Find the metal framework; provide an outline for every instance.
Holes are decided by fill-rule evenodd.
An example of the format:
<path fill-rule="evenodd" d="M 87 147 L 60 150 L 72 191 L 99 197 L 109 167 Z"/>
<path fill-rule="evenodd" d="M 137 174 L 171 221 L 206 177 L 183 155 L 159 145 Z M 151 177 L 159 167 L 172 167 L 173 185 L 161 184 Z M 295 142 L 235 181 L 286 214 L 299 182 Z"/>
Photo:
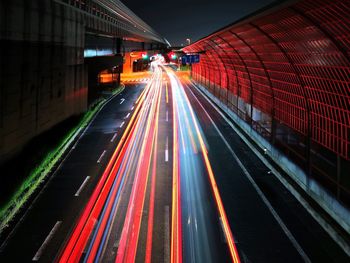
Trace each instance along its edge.
<path fill-rule="evenodd" d="M 165 44 L 164 38 L 155 31 L 128 8 L 119 0 L 54 0 L 54 1 L 77 9 L 84 15 L 87 28 L 106 35 L 111 34 L 116 37 L 144 42 L 153 42 Z"/>
<path fill-rule="evenodd" d="M 344 173 L 344 166 L 349 168 L 350 154 L 350 0 L 302 0 L 284 3 L 256 13 L 224 28 L 182 49 L 187 53 L 201 52 L 201 63 L 192 65 L 192 73 L 194 80 L 200 82 L 219 98 L 225 91 L 227 96 L 225 103 L 243 119 L 253 125 L 255 120 L 254 111 L 265 116 L 256 122 L 272 137 L 277 136 L 287 129 L 289 137 L 302 138 L 300 142 L 288 143 L 288 151 L 295 152 L 304 162 L 308 173 L 317 170 L 327 179 L 325 184 L 335 184 L 339 195 L 344 190 L 349 198 L 350 177 L 340 178 L 339 174 Z M 324 171 L 328 169 L 313 168 L 312 158 L 323 150 L 327 151 L 327 158 L 336 172 Z M 220 87 L 220 91 L 215 91 L 214 87 Z"/>

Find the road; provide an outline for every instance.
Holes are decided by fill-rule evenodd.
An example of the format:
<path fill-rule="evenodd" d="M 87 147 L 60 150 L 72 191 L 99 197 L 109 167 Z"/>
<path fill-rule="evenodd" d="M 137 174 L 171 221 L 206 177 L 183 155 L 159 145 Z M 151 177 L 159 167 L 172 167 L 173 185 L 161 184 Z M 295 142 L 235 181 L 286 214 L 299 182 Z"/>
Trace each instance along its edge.
<path fill-rule="evenodd" d="M 225 118 L 188 78 L 177 76 L 173 70 L 154 62 L 152 66 L 152 74 L 147 83 L 127 85 L 123 93 L 111 99 L 96 117 L 25 214 L 1 248 L 0 262 L 52 261 L 65 262 L 284 262 L 347 262 L 347 256 L 261 162 L 233 130 Z"/>
<path fill-rule="evenodd" d="M 39 258 L 42 262 L 47 262 L 56 256 L 58 250 L 73 226 L 86 202 L 86 201 L 91 194 L 112 153 L 120 139 L 125 129 L 125 123 L 128 121 L 127 114 L 133 112 L 133 106 L 145 86 L 137 84 L 129 86 L 120 94 L 112 99 L 99 113 L 73 148 L 48 182 L 12 232 L 8 239 L 1 245 L 0 252 L 0 262 L 30 262 L 39 250 L 46 238 L 57 222 L 61 222 L 49 244 L 43 251 Z M 20 245 L 21 253 L 17 253 Z"/>

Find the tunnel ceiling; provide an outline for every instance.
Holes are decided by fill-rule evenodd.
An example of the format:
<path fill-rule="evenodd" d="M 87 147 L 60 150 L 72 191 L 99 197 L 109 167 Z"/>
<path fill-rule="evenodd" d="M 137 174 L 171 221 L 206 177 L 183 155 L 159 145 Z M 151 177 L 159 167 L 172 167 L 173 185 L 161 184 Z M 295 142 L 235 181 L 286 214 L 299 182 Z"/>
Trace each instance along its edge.
<path fill-rule="evenodd" d="M 201 52 L 201 60 L 199 64 L 193 64 L 193 71 L 217 85 L 228 90 L 248 103 L 275 119 L 343 157 L 349 160 L 350 105 L 350 1 L 309 0 L 286 3 L 255 14 L 220 30 L 182 49 L 187 53 Z"/>

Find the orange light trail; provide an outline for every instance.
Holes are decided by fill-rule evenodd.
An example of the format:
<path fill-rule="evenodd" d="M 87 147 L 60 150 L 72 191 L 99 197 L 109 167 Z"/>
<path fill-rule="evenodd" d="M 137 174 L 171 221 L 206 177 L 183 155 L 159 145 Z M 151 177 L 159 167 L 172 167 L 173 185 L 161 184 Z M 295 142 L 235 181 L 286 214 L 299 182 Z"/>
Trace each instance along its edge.
<path fill-rule="evenodd" d="M 80 262 L 84 251 L 85 262 L 93 262 L 99 259 L 100 255 L 105 248 L 105 244 L 114 214 L 119 205 L 119 193 L 125 189 L 126 179 L 133 180 L 129 199 L 115 260 L 118 263 L 127 262 L 135 262 L 137 255 L 144 207 L 146 200 L 147 187 L 150 183 L 149 204 L 147 226 L 145 255 L 144 262 L 149 263 L 152 259 L 152 243 L 153 239 L 156 181 L 158 128 L 163 85 L 162 69 L 156 65 L 152 78 L 136 101 L 135 109 L 116 148 L 80 217 L 61 255 L 59 262 Z M 187 210 L 181 206 L 185 199 L 188 185 L 185 177 L 181 178 L 182 173 L 192 171 L 193 167 L 184 168 L 192 163 L 185 161 L 192 156 L 199 160 L 201 170 L 203 161 L 208 174 L 209 180 L 232 260 L 235 263 L 240 263 L 239 257 L 231 230 L 215 179 L 208 152 L 200 127 L 189 100 L 181 84 L 172 77 L 170 82 L 172 91 L 171 101 L 173 119 L 172 124 L 173 134 L 172 192 L 171 231 L 170 258 L 172 263 L 182 263 L 186 248 L 183 244 L 183 236 L 186 240 L 187 228 L 182 226 L 182 212 L 186 216 Z M 166 81 L 165 86 L 165 101 L 169 102 L 168 86 Z M 170 70 L 165 69 L 168 75 L 173 74 Z M 181 182 L 186 188 L 181 189 Z M 188 145 L 188 153 L 184 154 Z M 130 178 L 130 174 L 136 175 Z M 201 155 L 196 154 L 201 151 Z"/>
<path fill-rule="evenodd" d="M 149 204 L 149 211 L 148 226 L 147 235 L 146 248 L 145 263 L 149 263 L 151 262 L 152 254 L 152 248 L 153 232 L 154 210 L 155 195 L 156 177 L 157 156 L 158 134 L 158 125 L 160 104 L 162 93 L 162 89 L 160 89 L 157 111 L 158 113 L 156 117 L 156 123 L 154 143 L 153 156 L 152 170 L 151 183 L 151 190 Z M 162 88 L 162 83 L 160 85 Z"/>
<path fill-rule="evenodd" d="M 203 139 L 196 120 L 192 107 L 189 107 L 191 115 L 199 140 L 202 151 L 202 153 L 208 173 L 212 189 L 219 212 L 223 225 L 225 236 L 228 243 L 229 248 L 231 257 L 234 263 L 240 263 L 239 255 L 237 250 L 229 223 L 226 214 L 221 198 L 216 182 L 215 178 L 210 162 L 207 149 Z M 190 103 L 186 93 L 184 93 L 185 100 L 190 106 Z"/>
<path fill-rule="evenodd" d="M 165 85 L 166 83 L 166 102 L 168 105 L 168 86 L 166 81 Z"/>
<path fill-rule="evenodd" d="M 173 97 L 172 103 L 173 101 L 173 172 L 172 195 L 172 220 L 171 243 L 171 263 L 182 263 L 182 237 L 181 207 L 180 184 L 180 179 L 178 153 L 178 148 L 179 142 L 178 144 L 177 124 L 177 120 L 175 108 L 175 96 L 171 96 Z"/>
<path fill-rule="evenodd" d="M 216 182 L 212 167 L 208 155 L 208 150 L 205 143 L 201 132 L 199 126 L 198 122 L 186 93 L 181 83 L 176 80 L 175 75 L 172 71 L 167 69 L 166 71 L 172 81 L 171 82 L 173 93 L 173 98 L 175 93 L 178 101 L 176 102 L 178 107 L 173 106 L 175 111 L 180 111 L 181 116 L 185 122 L 186 125 L 189 129 L 186 128 L 186 134 L 188 137 L 192 146 L 195 146 L 194 139 L 192 135 L 191 129 L 189 127 L 189 122 L 187 118 L 187 112 L 191 113 L 190 114 L 191 122 L 194 126 L 195 134 L 198 139 L 199 144 L 206 170 L 207 170 L 209 180 L 220 219 L 221 219 L 223 231 L 227 242 L 231 258 L 234 263 L 239 263 L 240 261 L 239 255 L 237 250 L 229 223 L 227 217 L 222 201 Z M 176 193 L 176 180 L 173 186 L 175 190 L 172 190 Z M 174 121 L 174 131 L 178 130 Z M 173 217 L 174 223 L 176 215 L 174 210 Z M 175 241 L 176 239 L 176 233 L 173 234 Z M 176 145 L 175 140 L 174 136 L 174 145 Z M 171 247 L 174 247 L 173 243 Z M 182 139 L 183 143 L 185 141 Z M 186 109 L 183 107 L 186 106 Z M 175 200 L 175 197 L 172 198 Z M 181 126 L 180 131 L 181 133 Z"/>
<path fill-rule="evenodd" d="M 140 153 L 143 158 L 140 157 L 132 191 L 132 195 L 130 198 L 126 217 L 115 262 L 134 262 L 135 260 L 142 218 L 142 213 L 145 199 L 147 182 L 148 182 L 149 174 L 151 163 L 152 150 L 155 150 L 155 144 L 158 125 L 159 112 L 161 89 L 161 79 L 158 74 L 157 82 L 153 88 L 153 95 L 149 97 L 147 105 L 150 106 L 150 110 L 146 112 L 147 116 L 147 123 L 145 131 L 145 138 L 143 141 Z M 150 103 L 155 100 L 158 103 Z M 157 73 L 161 74 L 160 69 Z"/>
<path fill-rule="evenodd" d="M 99 213 L 101 212 L 103 203 L 106 199 L 110 188 L 113 182 L 114 176 L 119 168 L 127 147 L 129 143 L 139 119 L 139 113 L 146 96 L 149 92 L 149 84 L 144 90 L 138 99 L 136 108 L 112 156 L 109 162 L 85 208 L 70 238 L 61 255 L 59 262 L 78 262 L 80 258 L 95 224 Z"/>

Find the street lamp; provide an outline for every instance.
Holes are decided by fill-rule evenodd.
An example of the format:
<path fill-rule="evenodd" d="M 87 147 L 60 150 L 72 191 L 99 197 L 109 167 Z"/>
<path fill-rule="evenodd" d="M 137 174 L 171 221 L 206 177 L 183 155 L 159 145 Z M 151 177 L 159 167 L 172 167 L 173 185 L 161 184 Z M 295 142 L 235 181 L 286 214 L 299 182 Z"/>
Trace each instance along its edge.
<path fill-rule="evenodd" d="M 191 41 L 188 37 L 186 40 L 189 46 L 191 43 Z"/>

